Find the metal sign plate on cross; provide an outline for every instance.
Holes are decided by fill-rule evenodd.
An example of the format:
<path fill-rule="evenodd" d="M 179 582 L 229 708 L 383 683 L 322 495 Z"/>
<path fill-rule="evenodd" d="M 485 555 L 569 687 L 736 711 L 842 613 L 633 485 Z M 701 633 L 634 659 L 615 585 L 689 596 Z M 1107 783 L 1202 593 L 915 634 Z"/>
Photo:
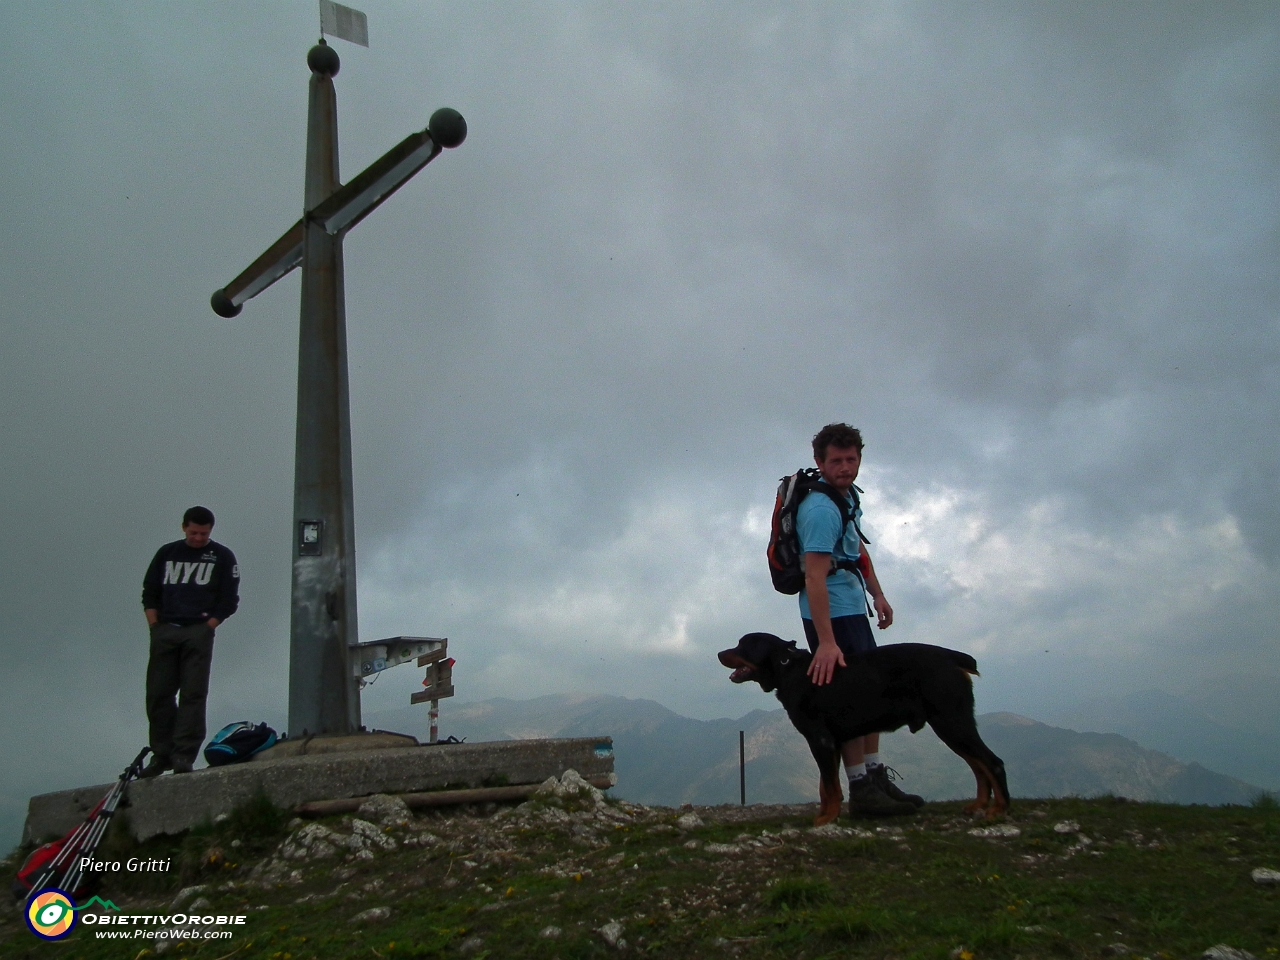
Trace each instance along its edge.
<path fill-rule="evenodd" d="M 345 185 L 339 179 L 336 98 L 333 79 L 341 67 L 338 54 L 322 40 L 307 53 L 310 77 L 304 205 L 303 216 L 245 270 L 211 297 L 212 309 L 223 318 L 239 315 L 243 304 L 300 265 L 302 269 L 295 462 L 292 593 L 288 730 L 291 735 L 352 733 L 360 729 L 359 676 L 349 668 L 350 648 L 358 644 L 350 426 L 342 245 L 344 235 L 446 148 L 458 147 L 468 134 L 465 120 L 455 109 L 441 108 L 433 114 L 426 130 L 411 134 Z M 367 26 L 360 12 L 321 0 L 324 32 L 367 45 Z M 324 21 L 326 4 L 334 9 L 332 22 Z"/>

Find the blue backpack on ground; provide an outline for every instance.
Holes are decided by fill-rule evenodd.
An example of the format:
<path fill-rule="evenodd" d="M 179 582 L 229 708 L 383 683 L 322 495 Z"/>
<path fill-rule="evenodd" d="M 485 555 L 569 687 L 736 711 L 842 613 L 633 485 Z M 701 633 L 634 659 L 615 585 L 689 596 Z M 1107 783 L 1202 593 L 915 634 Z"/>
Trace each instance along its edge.
<path fill-rule="evenodd" d="M 254 754 L 273 746 L 277 741 L 277 733 L 264 722 L 256 725 L 246 720 L 229 724 L 216 733 L 204 750 L 204 757 L 209 766 L 221 766 L 245 760 Z"/>

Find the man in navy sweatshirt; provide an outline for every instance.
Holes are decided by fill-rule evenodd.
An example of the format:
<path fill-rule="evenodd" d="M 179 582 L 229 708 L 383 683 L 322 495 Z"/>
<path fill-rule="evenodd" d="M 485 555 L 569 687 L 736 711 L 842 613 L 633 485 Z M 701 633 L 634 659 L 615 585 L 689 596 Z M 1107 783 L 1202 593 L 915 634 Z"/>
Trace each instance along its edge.
<path fill-rule="evenodd" d="M 205 738 L 205 711 L 215 631 L 238 607 L 239 570 L 233 551 L 210 539 L 215 517 L 206 507 L 196 506 L 185 511 L 182 524 L 184 538 L 159 548 L 144 577 L 142 602 L 150 633 L 150 653 L 146 681 L 146 703 L 152 757 L 140 776 L 150 778 L 170 769 L 177 773 L 190 772 Z"/>

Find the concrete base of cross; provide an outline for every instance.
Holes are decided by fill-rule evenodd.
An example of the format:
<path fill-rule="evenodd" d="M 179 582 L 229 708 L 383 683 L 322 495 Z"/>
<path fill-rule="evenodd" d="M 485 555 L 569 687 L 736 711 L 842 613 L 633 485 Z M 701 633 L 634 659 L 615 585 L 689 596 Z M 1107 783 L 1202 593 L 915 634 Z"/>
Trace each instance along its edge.
<path fill-rule="evenodd" d="M 278 806 L 293 810 L 317 802 L 365 796 L 536 784 L 572 768 L 590 782 L 613 782 L 614 755 L 611 737 L 501 741 L 477 743 L 419 745 L 409 736 L 375 733 L 283 742 L 307 746 L 301 755 L 263 756 L 260 760 L 131 782 L 121 811 L 135 840 L 142 841 L 161 834 L 179 834 L 200 823 L 210 821 L 263 792 Z M 82 821 L 111 787 L 110 783 L 31 797 L 22 842 L 42 842 L 64 835 Z M 389 737 L 399 745 L 386 745 Z"/>

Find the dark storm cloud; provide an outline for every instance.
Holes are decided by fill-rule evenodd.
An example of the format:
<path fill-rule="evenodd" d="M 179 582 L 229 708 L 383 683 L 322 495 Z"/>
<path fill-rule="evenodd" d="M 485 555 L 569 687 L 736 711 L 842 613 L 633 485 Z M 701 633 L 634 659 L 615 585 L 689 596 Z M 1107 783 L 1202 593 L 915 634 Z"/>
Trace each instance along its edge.
<path fill-rule="evenodd" d="M 338 92 L 343 174 L 348 178 L 447 103 L 465 113 L 472 132 L 348 236 L 346 257 L 363 636 L 447 632 L 459 650 L 458 687 L 468 696 L 521 696 L 566 689 L 650 696 L 699 716 L 762 705 L 726 684 L 707 652 L 748 627 L 795 634 L 793 602 L 769 592 L 760 558 L 775 478 L 807 462 L 807 438 L 825 421 L 849 418 L 867 431 L 867 506 L 881 572 L 899 609 L 898 639 L 935 639 L 981 652 L 989 709 L 1047 702 L 1070 676 L 1120 692 L 1197 673 L 1274 670 L 1280 487 L 1272 440 L 1277 428 L 1277 16 L 1272 5 L 652 5 L 369 5 L 371 50 L 342 45 Z M 32 7 L 1 42 L 5 232 L 0 259 L 0 421 L 5 499 L 3 665 L 25 681 L 10 700 L 12 811 L 31 792 L 113 775 L 142 733 L 139 581 L 146 562 L 191 502 L 209 502 L 245 570 L 245 609 L 220 632 L 211 721 L 272 714 L 285 684 L 297 277 L 282 281 L 229 322 L 213 317 L 206 300 L 299 216 L 308 45 L 315 38 L 314 8 L 293 4 Z M 399 704 L 413 679 L 387 675 L 365 704 Z"/>

